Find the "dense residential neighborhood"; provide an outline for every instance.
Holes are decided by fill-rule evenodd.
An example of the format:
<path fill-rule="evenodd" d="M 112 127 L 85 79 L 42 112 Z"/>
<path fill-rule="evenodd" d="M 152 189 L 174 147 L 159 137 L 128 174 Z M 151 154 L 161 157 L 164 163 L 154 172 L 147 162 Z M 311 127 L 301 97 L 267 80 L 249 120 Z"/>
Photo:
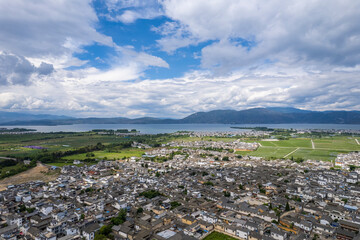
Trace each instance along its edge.
<path fill-rule="evenodd" d="M 231 142 L 215 141 L 171 141 L 157 148 L 151 148 L 145 144 L 133 142 L 132 147 L 145 149 L 145 154 L 141 157 L 133 157 L 112 161 L 101 160 L 95 165 L 80 165 L 81 161 L 75 160 L 72 165 L 66 165 L 60 168 L 48 164 L 49 171 L 59 172 L 59 176 L 53 181 L 48 182 L 38 181 L 15 185 L 10 185 L 0 193 L 0 238 L 8 240 L 23 239 L 45 240 L 96 239 L 154 239 L 158 240 L 203 239 L 215 232 L 239 239 L 264 239 L 268 240 L 303 239 L 360 239 L 360 185 L 359 167 L 348 167 L 359 160 L 359 153 L 339 155 L 335 163 L 323 161 L 310 160 L 299 162 L 284 159 L 266 160 L 260 157 L 237 155 L 236 151 L 250 151 L 259 147 L 259 143 L 236 140 Z M 339 167 L 340 161 L 345 166 Z"/>

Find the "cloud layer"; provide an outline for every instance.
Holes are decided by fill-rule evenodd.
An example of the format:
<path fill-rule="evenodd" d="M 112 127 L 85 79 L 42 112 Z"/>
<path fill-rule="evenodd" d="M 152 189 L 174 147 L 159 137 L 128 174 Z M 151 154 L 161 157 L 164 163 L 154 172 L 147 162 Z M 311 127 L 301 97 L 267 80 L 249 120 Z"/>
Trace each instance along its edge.
<path fill-rule="evenodd" d="M 163 28 L 172 28 L 174 32 L 163 31 L 165 36 L 157 42 L 167 51 L 204 41 L 213 40 L 214 42 L 201 50 L 202 67 L 209 69 L 215 68 L 226 71 L 245 67 L 261 65 L 269 61 L 275 61 L 293 65 L 314 66 L 321 69 L 323 65 L 338 66 L 354 66 L 359 63 L 360 53 L 360 24 L 360 2 L 348 0 L 343 1 L 331 0 L 326 2 L 309 0 L 299 1 L 276 0 L 272 1 L 240 1 L 236 0 L 224 1 L 210 1 L 202 0 L 196 1 L 186 0 L 182 1 L 164 0 L 164 7 L 166 14 L 175 22 L 165 23 Z M 175 29 L 174 25 L 178 25 Z"/>
<path fill-rule="evenodd" d="M 360 110 L 360 24 L 360 2 L 349 0 L 340 1 L 286 0 L 259 1 L 231 0 L 227 1 L 189 0 L 167 0 L 157 1 L 121 0 L 100 1 L 105 12 L 96 11 L 93 1 L 60 1 L 52 0 L 34 1 L 15 0 L 0 3 L 0 109 L 16 111 L 28 110 L 82 116 L 117 116 L 138 117 L 143 116 L 166 117 L 183 117 L 193 112 L 220 109 L 243 109 L 253 107 L 280 106 L 291 106 L 314 110 L 327 110 L 331 109 Z M 185 52 L 200 63 L 184 71 L 182 77 L 168 77 L 160 79 L 156 74 L 149 76 L 148 70 L 164 69 L 170 72 L 183 63 L 171 60 Z M 150 21 L 157 19 L 152 25 L 143 25 L 157 38 L 139 47 L 132 46 L 147 35 L 144 34 L 125 43 L 121 40 L 132 31 L 139 19 Z M 102 57 L 108 64 L 105 68 L 89 65 L 90 59 L 74 57 L 81 53 L 100 59 L 88 46 L 106 46 L 112 53 Z"/>

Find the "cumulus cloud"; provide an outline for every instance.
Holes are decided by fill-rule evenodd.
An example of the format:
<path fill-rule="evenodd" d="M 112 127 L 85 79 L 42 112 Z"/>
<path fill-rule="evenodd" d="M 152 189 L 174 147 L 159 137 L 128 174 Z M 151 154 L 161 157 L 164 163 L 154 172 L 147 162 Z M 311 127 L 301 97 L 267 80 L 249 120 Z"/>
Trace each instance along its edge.
<path fill-rule="evenodd" d="M 187 44 L 194 44 L 194 39 L 198 42 L 211 40 L 215 41 L 202 50 L 202 67 L 209 69 L 219 68 L 222 72 L 241 68 L 257 66 L 270 61 L 307 65 L 315 65 L 319 68 L 331 66 L 357 66 L 360 55 L 360 27 L 358 23 L 360 19 L 360 2 L 348 0 L 342 1 L 331 0 L 326 2 L 309 0 L 299 1 L 278 0 L 265 2 L 260 0 L 250 1 L 241 0 L 219 1 L 210 1 L 202 0 L 196 1 L 186 0 L 182 1 L 164 0 L 163 7 L 166 15 L 181 26 L 182 32 L 189 33 L 185 35 L 176 33 L 167 34 L 157 42 L 166 50 L 170 49 L 168 45 L 175 42 L 181 43 L 176 46 L 181 48 Z M 241 44 L 235 39 L 242 39 Z M 176 48 L 173 43 L 171 49 Z M 247 46 L 250 41 L 252 46 Z"/>
<path fill-rule="evenodd" d="M 25 88 L 18 85 L 13 85 L 0 90 L 0 107 L 14 110 L 39 110 L 52 112 L 71 113 L 80 116 L 116 116 L 139 117 L 143 116 L 166 117 L 184 117 L 194 112 L 221 109 L 246 109 L 250 107 L 283 106 L 291 106 L 313 110 L 325 110 L 342 109 L 355 110 L 360 108 L 358 97 L 358 72 L 337 72 L 315 73 L 305 72 L 295 68 L 284 69 L 281 65 L 271 70 L 255 70 L 245 74 L 240 72 L 221 77 L 211 77 L 201 72 L 190 73 L 183 77 L 174 79 L 133 81 L 112 81 L 116 74 L 111 71 L 101 73 L 112 77 L 97 82 L 99 72 L 73 72 L 71 76 L 64 70 L 54 72 L 51 76 L 55 80 L 47 81 L 39 81 Z"/>
<path fill-rule="evenodd" d="M 95 26 L 98 21 L 95 11 L 91 6 L 91 1 L 60 1 L 52 0 L 30 1 L 15 0 L 11 1 L 0 1 L 0 23 L 2 27 L 0 29 L 0 48 L 12 53 L 24 56 L 33 57 L 40 57 L 48 55 L 61 55 L 68 50 L 79 50 L 79 46 L 97 42 L 109 46 L 113 45 L 111 37 L 106 36 L 96 31 Z"/>
<path fill-rule="evenodd" d="M 47 75 L 51 74 L 54 70 L 54 68 L 52 64 L 44 63 L 46 62 L 41 62 L 40 66 L 37 68 L 37 72 L 41 75 Z"/>
<path fill-rule="evenodd" d="M 48 64 L 43 61 L 38 68 L 36 67 L 24 57 L 11 54 L 4 53 L 0 53 L 0 85 L 11 85 L 11 84 L 15 85 L 19 84 L 20 85 L 27 85 L 30 83 L 30 79 L 33 74 L 48 75 L 53 72 L 53 68 L 52 64 Z"/>
<path fill-rule="evenodd" d="M 97 43 L 109 46 L 114 46 L 112 38 L 97 32 L 95 28 L 98 21 L 97 15 L 91 5 L 91 0 L 79 1 L 67 1 L 47 0 L 33 1 L 14 0 L 10 1 L 0 1 L 0 50 L 29 58 L 39 59 L 38 61 L 46 60 L 54 64 L 58 64 L 61 68 L 69 66 L 69 62 L 75 62 L 72 53 L 82 51 L 83 46 Z M 59 58 L 63 60 L 59 62 Z M 52 60 L 58 60 L 53 62 Z"/>
<path fill-rule="evenodd" d="M 30 76 L 35 72 L 41 75 L 48 75 L 54 71 L 54 68 L 58 69 L 77 66 L 81 66 L 87 63 L 87 60 L 81 60 L 75 57 L 73 53 L 84 53 L 83 47 L 94 44 L 95 43 L 111 47 L 121 55 L 111 63 L 111 68 L 119 80 L 129 79 L 129 74 L 132 74 L 131 80 L 142 76 L 144 70 L 149 66 L 170 67 L 164 60 L 141 51 L 140 52 L 129 48 L 116 45 L 110 37 L 101 33 L 96 30 L 99 20 L 94 9 L 93 9 L 91 0 L 81 1 L 69 1 L 43 0 L 36 2 L 25 2 L 22 0 L 16 0 L 8 2 L 0 1 L 0 51 L 5 51 L 13 55 L 7 55 L 7 60 L 2 61 L 3 68 L 6 68 L 1 79 L 2 84 L 28 84 Z M 108 6 L 110 10 L 115 11 L 131 6 L 144 7 L 141 1 L 126 1 L 123 3 L 115 1 L 108 1 Z M 97 72 L 107 80 L 111 74 L 107 73 L 102 73 L 99 69 Z M 39 66 L 36 70 L 32 64 Z M 15 65 L 14 61 L 20 62 Z"/>

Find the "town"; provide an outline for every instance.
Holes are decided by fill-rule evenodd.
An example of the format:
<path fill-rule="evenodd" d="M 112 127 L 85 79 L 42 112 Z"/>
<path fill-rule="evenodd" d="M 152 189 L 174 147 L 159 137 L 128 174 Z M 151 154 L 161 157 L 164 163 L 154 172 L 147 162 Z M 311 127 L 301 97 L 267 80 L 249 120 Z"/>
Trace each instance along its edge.
<path fill-rule="evenodd" d="M 93 165 L 82 164 L 81 160 L 74 160 L 72 164 L 57 167 L 46 163 L 49 172 L 59 173 L 55 179 L 49 182 L 37 181 L 8 185 L 6 190 L 0 192 L 0 233 L 1 239 L 13 240 L 18 239 L 57 240 L 84 239 L 88 240 L 111 239 L 154 239 L 158 240 L 203 239 L 264 239 L 268 240 L 303 239 L 360 239 L 360 216 L 359 212 L 360 200 L 360 155 L 357 151 L 338 155 L 334 162 L 314 160 L 294 161 L 287 159 L 279 159 L 271 160 L 239 153 L 257 150 L 260 145 L 256 142 L 243 142 L 239 139 L 225 142 L 204 140 L 194 141 L 169 141 L 156 148 L 134 141 L 130 147 L 144 149 L 145 153 L 141 157 L 134 156 L 118 160 L 101 160 Z M 269 137 L 263 132 L 253 132 L 245 134 Z M 196 138 L 200 134 L 192 133 Z M 223 133 L 216 137 L 224 137 Z"/>

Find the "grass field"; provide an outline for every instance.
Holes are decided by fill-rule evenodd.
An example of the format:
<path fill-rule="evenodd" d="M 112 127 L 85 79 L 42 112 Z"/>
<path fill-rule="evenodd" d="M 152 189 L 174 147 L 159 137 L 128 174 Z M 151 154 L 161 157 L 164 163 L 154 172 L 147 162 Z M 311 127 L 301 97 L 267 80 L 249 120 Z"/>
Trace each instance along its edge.
<path fill-rule="evenodd" d="M 212 137 L 208 136 L 202 137 L 196 137 L 182 136 L 178 137 L 180 136 L 176 137 L 171 137 L 161 143 L 166 143 L 170 141 L 186 141 L 190 142 L 197 141 L 217 141 L 228 142 L 232 142 L 238 139 L 239 138 L 231 137 Z"/>
<path fill-rule="evenodd" d="M 115 143 L 122 143 L 130 140 L 137 141 L 136 136 L 128 137 L 109 135 L 100 135 L 89 132 L 81 133 L 40 133 L 16 135 L 0 135 L 0 156 L 25 157 L 32 157 L 45 151 L 49 152 L 73 150 L 84 146 L 95 145 L 100 142 L 104 145 Z M 313 140 L 315 148 L 314 150 L 310 138 L 290 138 L 289 140 L 271 141 L 256 141 L 261 144 L 257 151 L 244 153 L 245 152 L 237 152 L 241 155 L 245 154 L 268 158 L 298 158 L 330 161 L 334 159 L 338 153 L 346 153 L 352 151 L 360 151 L 360 147 L 355 140 L 355 137 L 343 136 L 315 138 Z M 226 142 L 236 140 L 236 138 L 218 137 L 205 137 L 201 138 L 197 137 L 162 135 L 156 136 L 146 136 L 147 140 L 159 143 L 166 143 L 170 141 L 198 141 L 203 140 L 210 141 L 222 141 Z M 103 151 L 98 151 L 92 152 L 96 155 L 92 158 L 103 159 L 109 159 L 109 160 L 126 158 L 134 156 L 141 157 L 145 151 L 140 149 L 124 149 L 117 152 Z M 70 156 L 64 157 L 63 160 L 82 160 L 86 158 L 86 154 L 78 154 Z M 28 145 L 42 146 L 47 150 L 42 150 L 23 148 Z M 240 141 L 253 142 L 256 140 L 249 138 L 245 138 Z"/>
<path fill-rule="evenodd" d="M 289 147 L 294 148 L 298 147 L 311 148 L 311 141 L 310 139 L 302 138 L 292 138 L 288 140 L 272 141 L 259 141 L 259 142 L 262 146 L 277 147 Z"/>
<path fill-rule="evenodd" d="M 48 152 L 63 151 L 70 150 L 85 146 L 91 145 L 95 145 L 100 142 L 105 145 L 112 143 L 119 143 L 124 142 L 129 140 L 124 137 L 112 135 L 99 135 L 91 133 L 67 133 L 69 134 L 61 133 L 54 133 L 50 134 L 38 133 L 33 134 L 11 135 L 0 135 L 0 156 L 7 156 L 22 157 L 30 154 L 34 155 L 41 152 L 42 150 L 23 148 L 23 146 L 31 145 L 40 146 L 46 148 Z"/>
<path fill-rule="evenodd" d="M 204 240 L 237 240 L 237 239 L 230 236 L 226 235 L 222 233 L 216 232 L 212 232 L 212 233 L 205 237 Z"/>
<path fill-rule="evenodd" d="M 95 156 L 90 158 L 98 159 L 102 159 L 115 160 L 124 158 L 135 157 L 140 157 L 145 153 L 144 149 L 132 148 L 128 148 L 130 149 L 124 149 L 118 152 L 93 151 L 95 152 L 93 152 Z M 62 159 L 71 160 L 83 160 L 87 158 L 85 153 L 83 154 L 78 154 L 65 157 Z"/>
<path fill-rule="evenodd" d="M 291 148 L 287 147 L 286 148 L 272 147 L 259 147 L 259 149 L 253 152 L 248 152 L 247 151 L 248 155 L 260 157 L 277 157 L 281 158 L 290 153 L 296 149 L 295 147 Z M 237 152 L 240 153 L 241 155 L 241 152 Z"/>
<path fill-rule="evenodd" d="M 292 138 L 288 140 L 272 141 L 258 141 L 261 145 L 257 150 L 253 152 L 249 152 L 248 155 L 261 157 L 268 158 L 283 158 L 287 156 L 286 158 L 301 158 L 306 159 L 330 161 L 336 158 L 336 155 L 340 153 L 345 153 L 353 151 L 360 151 L 360 145 L 357 144 L 354 138 L 346 136 L 335 136 L 333 137 L 326 137 L 318 139 L 313 139 L 315 149 L 312 148 L 311 139 L 309 138 Z M 240 151 L 238 154 L 242 154 Z"/>
<path fill-rule="evenodd" d="M 316 147 L 317 148 L 324 149 L 328 149 L 347 150 L 360 150 L 360 145 L 357 144 L 355 140 L 355 138 L 349 137 L 333 137 L 329 138 L 315 139 L 313 140 Z"/>
<path fill-rule="evenodd" d="M 46 163 L 46 165 L 52 166 L 61 167 L 69 165 L 74 165 L 73 162 L 74 161 L 71 161 L 67 162 L 56 162 Z M 97 162 L 85 162 L 87 163 L 82 163 L 75 166 L 81 167 L 85 165 L 88 165 L 89 166 L 97 164 Z"/>

